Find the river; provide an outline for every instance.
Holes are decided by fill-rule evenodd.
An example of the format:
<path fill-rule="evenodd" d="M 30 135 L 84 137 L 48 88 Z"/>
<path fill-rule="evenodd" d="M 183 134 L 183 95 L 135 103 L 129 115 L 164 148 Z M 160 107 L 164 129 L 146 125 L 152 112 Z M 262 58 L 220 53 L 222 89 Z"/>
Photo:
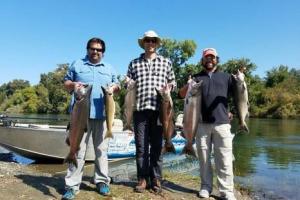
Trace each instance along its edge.
<path fill-rule="evenodd" d="M 250 134 L 237 134 L 234 138 L 234 153 L 235 159 L 234 163 L 235 183 L 250 189 L 255 200 L 256 199 L 299 199 L 300 193 L 300 120 L 255 119 L 250 119 L 248 122 Z M 191 174 L 195 176 L 199 176 L 199 164 L 197 160 L 180 155 L 175 156 L 167 154 L 164 158 L 164 169 L 179 172 Z M 134 159 L 130 159 L 119 164 L 110 164 L 112 173 L 120 178 L 125 178 L 129 176 L 134 176 L 135 170 L 135 163 Z M 12 154 L 4 154 L 2 148 L 2 158 L 0 152 L 0 159 L 9 160 L 15 160 L 20 163 L 27 164 L 32 163 L 32 160 Z M 67 116 L 61 115 L 58 120 L 51 120 L 51 124 L 66 124 Z M 36 169 L 50 171 L 49 165 L 34 164 Z M 65 170 L 65 165 L 52 165 L 51 169 L 55 171 Z M 58 116 L 52 115 L 43 115 L 45 121 Z M 26 115 L 27 118 L 36 118 L 36 115 Z M 34 121 L 37 119 L 27 119 L 27 122 Z M 232 130 L 234 132 L 236 130 L 234 122 Z"/>

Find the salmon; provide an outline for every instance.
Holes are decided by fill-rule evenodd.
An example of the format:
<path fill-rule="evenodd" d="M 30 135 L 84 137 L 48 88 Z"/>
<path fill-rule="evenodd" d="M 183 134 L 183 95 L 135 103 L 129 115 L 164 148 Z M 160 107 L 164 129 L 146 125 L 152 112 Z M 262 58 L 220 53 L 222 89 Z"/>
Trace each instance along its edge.
<path fill-rule="evenodd" d="M 182 151 L 182 154 L 186 154 L 191 155 L 196 157 L 196 155 L 195 151 L 193 147 L 193 142 L 197 131 L 198 125 L 202 118 L 201 117 L 201 107 L 202 91 L 201 86 L 203 81 L 201 81 L 197 83 L 196 82 L 192 80 L 189 84 L 188 90 L 186 96 L 184 100 L 184 106 L 183 127 L 183 131 L 186 141 L 187 141 Z"/>
<path fill-rule="evenodd" d="M 68 141 L 70 148 L 68 155 L 66 157 L 64 162 L 71 164 L 74 164 L 77 168 L 78 164 L 77 162 L 76 155 L 77 151 L 80 149 L 80 145 L 84 132 L 86 132 L 88 125 L 89 114 L 90 108 L 90 96 L 92 88 L 92 86 L 90 85 L 86 85 L 74 91 L 75 98 L 75 102 L 73 106 L 73 109 L 71 114 L 71 118 L 69 134 L 67 141 Z"/>
<path fill-rule="evenodd" d="M 105 138 L 113 138 L 112 129 L 114 119 L 115 111 L 115 102 L 113 98 L 113 92 L 109 92 L 108 90 L 101 86 L 104 96 L 105 107 L 106 121 L 106 125 L 107 129 L 106 131 Z"/>
<path fill-rule="evenodd" d="M 136 108 L 136 82 L 133 80 L 131 79 L 127 81 L 127 88 L 125 97 L 124 108 L 124 116 L 125 124 L 123 128 L 123 130 L 128 130 L 132 132 L 133 132 L 132 121 L 133 117 L 133 113 Z"/>
<path fill-rule="evenodd" d="M 239 121 L 239 130 L 242 131 L 249 133 L 249 130 L 245 120 L 249 115 L 249 108 L 248 93 L 247 86 L 245 80 L 245 75 L 241 72 L 238 70 L 237 74 L 233 75 L 233 79 L 234 89 L 233 88 L 234 100 L 235 106 L 237 110 Z"/>
<path fill-rule="evenodd" d="M 163 136 L 165 141 L 163 146 L 162 153 L 171 152 L 176 153 L 176 151 L 171 139 L 174 132 L 175 127 L 173 119 L 174 113 L 173 106 L 173 102 L 171 96 L 171 90 L 168 85 L 167 83 L 165 87 L 164 87 L 160 90 L 156 89 L 158 95 L 160 100 L 160 113 L 159 118 L 162 125 L 163 131 Z"/>

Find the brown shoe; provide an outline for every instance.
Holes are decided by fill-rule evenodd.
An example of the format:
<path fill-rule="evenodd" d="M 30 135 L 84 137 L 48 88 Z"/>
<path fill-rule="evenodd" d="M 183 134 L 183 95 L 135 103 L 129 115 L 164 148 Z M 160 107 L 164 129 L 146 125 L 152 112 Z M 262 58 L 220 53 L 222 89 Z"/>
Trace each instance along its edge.
<path fill-rule="evenodd" d="M 138 183 L 135 188 L 135 192 L 141 193 L 144 192 L 145 188 L 146 190 L 147 183 L 145 179 L 140 179 L 138 182 Z"/>
<path fill-rule="evenodd" d="M 152 180 L 152 190 L 156 193 L 161 193 L 162 191 L 161 183 L 159 179 L 155 178 Z"/>

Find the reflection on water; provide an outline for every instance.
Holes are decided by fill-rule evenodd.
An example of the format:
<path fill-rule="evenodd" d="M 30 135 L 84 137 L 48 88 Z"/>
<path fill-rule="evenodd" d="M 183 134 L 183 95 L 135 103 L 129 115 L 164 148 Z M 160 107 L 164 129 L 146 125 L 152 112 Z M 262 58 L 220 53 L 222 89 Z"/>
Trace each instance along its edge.
<path fill-rule="evenodd" d="M 234 151 L 235 159 L 234 164 L 235 182 L 253 190 L 255 195 L 255 199 L 299 199 L 300 195 L 300 120 L 285 120 L 263 119 L 251 119 L 249 122 L 250 134 L 237 134 L 234 138 Z M 169 155 L 164 156 L 164 169 L 174 172 L 178 172 L 189 173 L 199 177 L 199 165 L 198 160 L 182 155 Z M 125 161 L 110 163 L 110 173 L 115 181 L 124 181 L 136 179 L 136 167 L 134 158 Z M 38 170 L 42 170 L 65 173 L 66 165 L 34 165 L 30 165 Z M 4 159 L 17 161 L 25 164 L 24 160 L 13 160 L 21 158 L 12 154 L 6 154 Z M 88 164 L 92 166 L 87 168 L 84 173 L 89 176 L 93 176 L 93 165 Z M 232 130 L 237 130 L 234 124 Z M 66 120 L 69 117 L 65 116 Z"/>
<path fill-rule="evenodd" d="M 264 196 L 258 196 L 259 199 L 275 199 L 279 198 L 284 199 L 297 199 L 300 195 L 299 187 L 300 185 L 300 120 L 285 120 L 251 119 L 249 124 L 251 132 L 249 135 L 236 135 L 234 142 L 234 152 L 236 160 L 234 164 L 235 167 L 236 181 L 242 185 L 253 188 L 253 190 L 264 193 Z"/>

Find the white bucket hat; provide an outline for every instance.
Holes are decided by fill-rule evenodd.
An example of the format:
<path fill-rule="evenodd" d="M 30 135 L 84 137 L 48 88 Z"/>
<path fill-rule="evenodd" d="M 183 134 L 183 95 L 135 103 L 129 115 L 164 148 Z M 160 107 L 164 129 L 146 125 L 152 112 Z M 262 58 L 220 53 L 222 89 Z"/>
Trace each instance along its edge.
<path fill-rule="evenodd" d="M 160 47 L 161 43 L 161 39 L 160 38 L 156 32 L 152 30 L 148 30 L 150 31 L 145 32 L 142 38 L 139 38 L 138 41 L 139 46 L 144 49 L 144 39 L 147 38 L 156 38 L 157 40 L 157 42 L 156 46 L 157 48 Z"/>

